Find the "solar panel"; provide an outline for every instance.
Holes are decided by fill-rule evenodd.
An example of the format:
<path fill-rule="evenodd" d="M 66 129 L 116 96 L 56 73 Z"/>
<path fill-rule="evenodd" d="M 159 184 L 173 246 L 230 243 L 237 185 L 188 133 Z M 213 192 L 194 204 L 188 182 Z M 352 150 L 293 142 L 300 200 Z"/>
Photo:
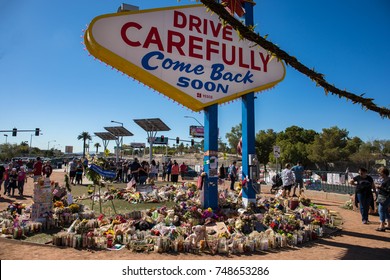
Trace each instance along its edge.
<path fill-rule="evenodd" d="M 116 140 L 117 138 L 117 137 L 109 132 L 95 132 L 94 134 L 98 137 L 102 139 L 103 140 Z"/>
<path fill-rule="evenodd" d="M 161 119 L 157 118 L 153 118 L 149 119 L 135 119 L 134 122 L 136 123 L 147 132 L 156 131 L 169 131 L 170 129 Z"/>
<path fill-rule="evenodd" d="M 132 133 L 122 126 L 116 126 L 114 127 L 104 127 L 104 129 L 105 129 L 113 135 L 118 137 L 123 136 L 133 136 L 133 133 Z"/>

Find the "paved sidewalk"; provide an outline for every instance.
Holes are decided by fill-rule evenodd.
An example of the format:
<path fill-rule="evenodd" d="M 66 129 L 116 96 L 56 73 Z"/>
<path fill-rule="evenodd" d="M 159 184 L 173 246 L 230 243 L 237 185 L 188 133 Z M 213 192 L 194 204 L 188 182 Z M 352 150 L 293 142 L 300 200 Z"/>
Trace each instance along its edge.
<path fill-rule="evenodd" d="M 370 216 L 370 223 L 366 225 L 362 224 L 359 212 L 340 208 L 349 199 L 349 195 L 340 195 L 314 191 L 307 191 L 306 196 L 314 202 L 326 206 L 329 210 L 338 211 L 343 221 L 342 230 L 334 235 L 308 243 L 301 247 L 289 248 L 272 252 L 243 255 L 214 255 L 175 254 L 137 253 L 132 253 L 126 249 L 118 251 L 98 251 L 78 250 L 71 248 L 62 248 L 53 246 L 32 244 L 16 240 L 9 240 L 0 238 L 0 260 L 50 260 L 54 259 L 63 260 L 175 260 L 179 259 L 186 260 L 263 260 L 390 260 L 390 231 L 382 232 L 375 231 L 379 224 L 379 216 Z M 2 198 L 0 200 L 0 209 L 5 209 L 13 198 Z M 26 201 L 31 200 L 32 190 L 31 185 L 27 191 Z M 262 191 L 265 195 L 269 195 L 269 187 L 262 185 Z M 64 176 L 58 172 L 57 176 Z"/>

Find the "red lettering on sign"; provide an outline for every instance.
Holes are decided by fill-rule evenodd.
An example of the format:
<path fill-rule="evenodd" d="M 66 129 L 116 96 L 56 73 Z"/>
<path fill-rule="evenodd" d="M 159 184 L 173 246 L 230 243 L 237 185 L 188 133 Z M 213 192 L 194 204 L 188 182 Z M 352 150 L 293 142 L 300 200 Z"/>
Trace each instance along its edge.
<path fill-rule="evenodd" d="M 138 41 L 134 42 L 132 41 L 128 38 L 126 33 L 129 28 L 133 27 L 139 30 L 143 29 L 142 28 L 142 26 L 137 23 L 133 22 L 129 22 L 125 24 L 124 24 L 121 29 L 121 36 L 125 43 L 131 46 L 136 47 L 141 46 L 141 43 Z"/>
<path fill-rule="evenodd" d="M 168 53 L 172 53 L 174 47 L 178 52 L 179 54 L 185 56 L 185 52 L 182 49 L 185 43 L 185 38 L 183 34 L 179 32 L 169 30 L 168 33 L 168 38 L 167 51 Z M 176 39 L 177 37 L 177 41 Z"/>
<path fill-rule="evenodd" d="M 224 44 L 222 46 L 222 56 L 223 62 L 227 65 L 233 65 L 235 63 L 236 59 L 236 47 L 234 46 L 232 46 L 231 55 L 230 61 L 228 58 L 227 51 L 227 46 L 228 45 Z"/>
<path fill-rule="evenodd" d="M 266 57 L 264 57 L 264 54 L 260 52 L 259 54 L 260 54 L 261 59 L 263 63 L 263 71 L 266 72 L 267 72 L 267 67 L 270 59 L 270 55 L 268 53 Z"/>
<path fill-rule="evenodd" d="M 219 42 L 208 40 L 207 39 L 206 46 L 206 60 L 211 60 L 211 53 L 219 54 L 219 50 L 217 48 L 213 48 L 213 46 L 219 46 Z"/>
<path fill-rule="evenodd" d="M 251 63 L 252 67 L 250 67 L 254 70 L 261 71 L 261 67 L 260 67 L 256 65 L 255 52 L 253 51 L 251 51 L 251 57 L 250 55 L 251 61 Z"/>
<path fill-rule="evenodd" d="M 143 33 L 143 26 L 135 22 L 127 22 L 122 26 L 120 35 L 125 43 L 132 47 L 139 47 L 155 49 L 172 53 L 176 52 L 182 56 L 187 56 L 190 58 L 204 59 L 208 61 L 218 60 L 229 66 L 234 65 L 247 69 L 267 72 L 269 63 L 272 55 L 266 53 L 258 52 L 252 49 L 248 50 L 241 47 L 228 44 L 223 41 L 206 39 L 199 35 L 187 35 L 188 33 L 175 30 L 167 30 L 165 34 L 160 34 L 158 27 L 152 26 L 147 34 L 144 43 L 130 37 L 138 32 Z M 232 40 L 232 30 L 231 26 L 222 27 L 219 22 L 218 24 L 206 19 L 202 21 L 201 18 L 194 16 L 187 16 L 181 12 L 175 10 L 173 26 L 182 29 L 186 28 L 199 33 L 210 33 L 217 38 L 221 33 L 224 40 Z"/>
<path fill-rule="evenodd" d="M 181 29 L 188 28 L 189 31 L 193 31 L 202 34 L 207 35 L 209 34 L 216 38 L 220 36 L 222 30 L 222 40 L 233 41 L 232 34 L 233 34 L 231 25 L 224 26 L 219 22 L 216 23 L 212 20 L 206 19 L 202 19 L 198 17 L 193 15 L 189 15 L 189 18 L 183 13 L 179 11 L 174 11 L 173 26 Z"/>
<path fill-rule="evenodd" d="M 152 27 L 146 38 L 144 43 L 143 48 L 150 48 L 148 47 L 152 44 L 155 44 L 158 48 L 160 51 L 164 51 L 164 49 L 157 27 Z"/>
<path fill-rule="evenodd" d="M 203 41 L 203 39 L 198 37 L 190 36 L 189 37 L 189 56 L 201 59 L 203 59 L 202 50 L 203 49 L 202 44 L 197 44 L 198 42 L 202 43 Z M 201 51 L 199 52 L 201 53 L 196 53 L 197 50 Z"/>

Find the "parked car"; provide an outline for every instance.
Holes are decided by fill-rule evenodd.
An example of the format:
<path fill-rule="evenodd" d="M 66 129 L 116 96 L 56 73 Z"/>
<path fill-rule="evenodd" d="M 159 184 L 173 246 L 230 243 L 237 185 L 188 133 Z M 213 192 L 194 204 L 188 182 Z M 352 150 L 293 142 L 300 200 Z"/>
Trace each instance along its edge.
<path fill-rule="evenodd" d="M 197 172 L 193 169 L 191 167 L 187 166 L 187 171 L 185 173 L 185 177 L 187 177 L 194 178 L 198 176 L 198 172 Z"/>

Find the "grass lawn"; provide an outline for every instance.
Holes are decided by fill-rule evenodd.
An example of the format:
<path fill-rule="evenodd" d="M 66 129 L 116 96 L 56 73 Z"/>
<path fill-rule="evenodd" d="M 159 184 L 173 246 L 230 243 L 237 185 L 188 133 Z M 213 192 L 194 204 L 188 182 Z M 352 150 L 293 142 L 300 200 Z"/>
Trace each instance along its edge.
<path fill-rule="evenodd" d="M 170 201 L 159 203 L 129 203 L 128 201 L 121 199 L 114 199 L 111 201 L 101 202 L 101 212 L 100 208 L 99 201 L 95 201 L 92 207 L 92 199 L 78 199 L 76 202 L 87 206 L 95 211 L 95 213 L 102 213 L 108 216 L 115 214 L 115 209 L 117 214 L 127 213 L 129 212 L 148 209 L 152 208 L 156 208 L 164 206 L 171 207 L 176 203 Z M 89 188 L 93 190 L 93 186 L 83 185 L 72 185 L 72 190 L 71 192 L 74 198 L 83 197 L 87 197 Z M 101 193 L 105 192 L 109 189 L 114 188 L 118 190 L 125 189 L 127 184 L 123 183 L 113 183 L 101 189 Z M 156 185 L 159 186 L 166 184 L 166 182 L 157 182 Z M 96 187 L 96 192 L 98 191 L 98 187 Z"/>

